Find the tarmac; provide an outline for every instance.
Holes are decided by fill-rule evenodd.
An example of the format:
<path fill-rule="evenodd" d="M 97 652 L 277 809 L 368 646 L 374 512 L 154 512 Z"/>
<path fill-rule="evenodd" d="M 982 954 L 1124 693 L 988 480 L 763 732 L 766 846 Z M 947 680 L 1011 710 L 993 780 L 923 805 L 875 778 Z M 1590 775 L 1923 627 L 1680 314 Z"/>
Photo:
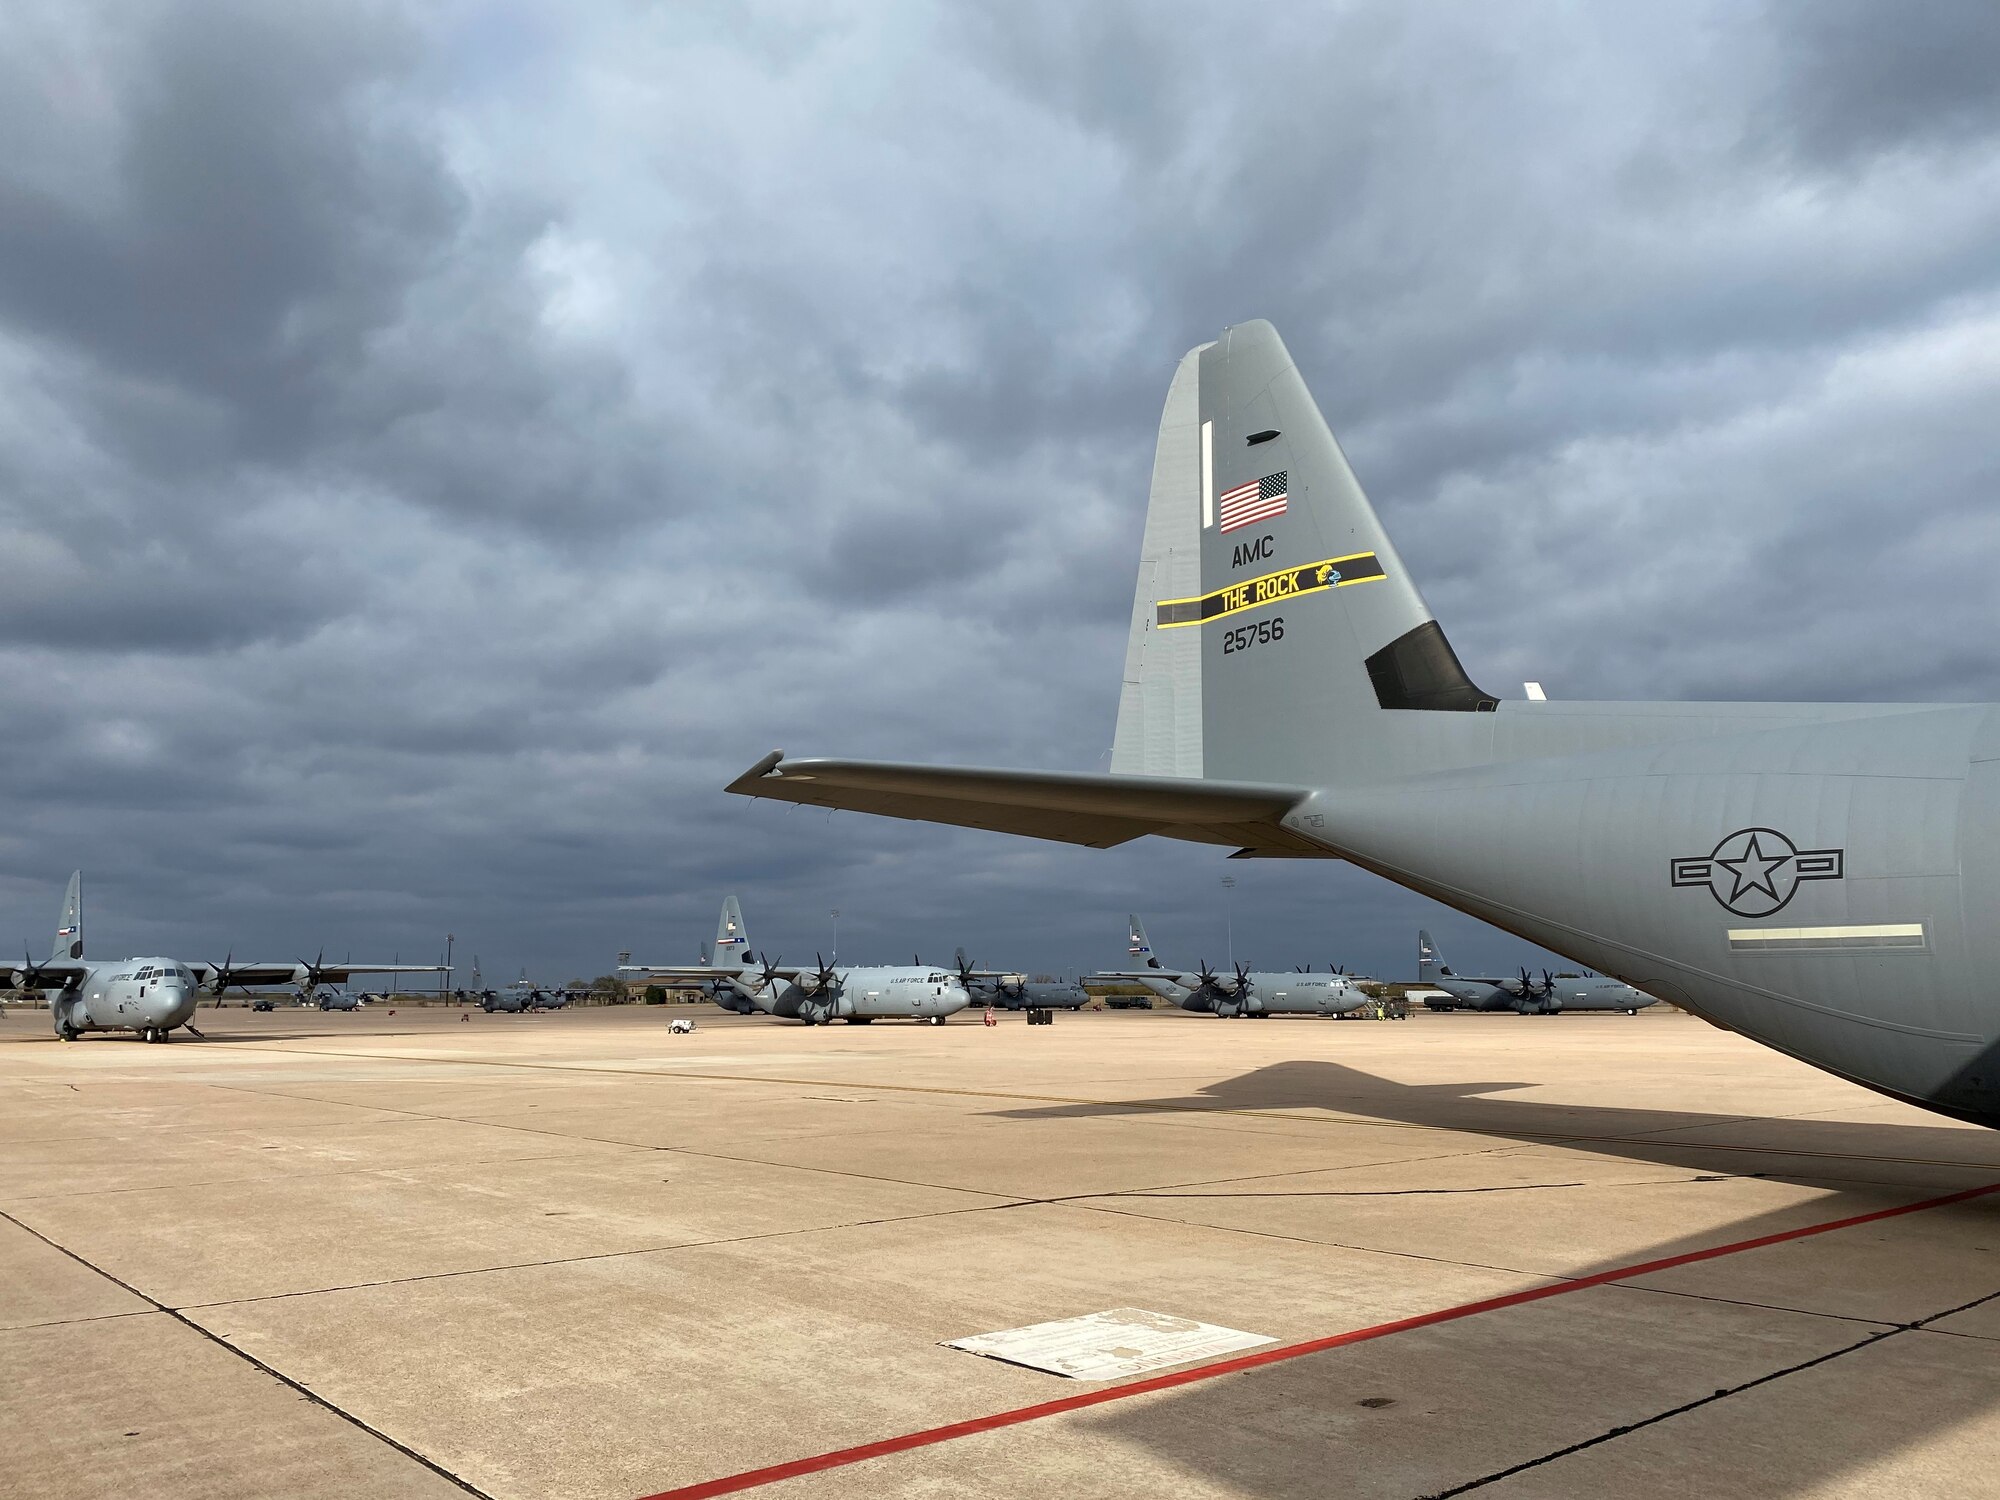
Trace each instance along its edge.
<path fill-rule="evenodd" d="M 2000 1496 L 2000 1136 L 1885 1100 L 1683 1015 L 1230 1021 L 1168 1012 L 1058 1014 L 1055 1024 L 802 1026 L 696 1008 L 617 1008 L 523 1015 L 376 1007 L 357 1013 L 201 1011 L 207 1041 L 53 1040 L 40 1013 L 0 1020 L 0 1491 L 23 1496 L 766 1496 L 1304 1497 Z M 1204 1321 L 1269 1339 L 1245 1355 L 1122 1381 L 1083 1382 L 946 1348 L 945 1341 L 1124 1306 Z M 667 1014 L 695 1016 L 695 1035 L 668 1036 Z"/>

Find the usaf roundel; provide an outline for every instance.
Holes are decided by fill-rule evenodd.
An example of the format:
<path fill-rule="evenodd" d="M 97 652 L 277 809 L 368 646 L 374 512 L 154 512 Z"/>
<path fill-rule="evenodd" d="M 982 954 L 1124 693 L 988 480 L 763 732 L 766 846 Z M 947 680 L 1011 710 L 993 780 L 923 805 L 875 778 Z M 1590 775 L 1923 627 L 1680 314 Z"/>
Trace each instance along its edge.
<path fill-rule="evenodd" d="M 1708 856 L 1672 859 L 1672 886 L 1707 886 L 1718 903 L 1736 915 L 1752 919 L 1773 915 L 1788 904 L 1803 881 L 1843 879 L 1844 851 L 1840 849 L 1800 850 L 1784 833 L 1762 827 L 1739 830 L 1724 837 Z"/>

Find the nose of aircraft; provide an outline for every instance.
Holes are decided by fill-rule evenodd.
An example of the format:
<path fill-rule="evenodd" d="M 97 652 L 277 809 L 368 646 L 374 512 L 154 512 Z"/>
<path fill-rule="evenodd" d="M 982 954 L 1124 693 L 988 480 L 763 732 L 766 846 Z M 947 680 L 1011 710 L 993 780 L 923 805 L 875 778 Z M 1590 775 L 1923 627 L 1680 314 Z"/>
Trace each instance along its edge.
<path fill-rule="evenodd" d="M 171 1026 L 179 1024 L 193 1014 L 196 992 L 190 981 L 177 977 L 161 979 L 145 997 L 145 1007 L 148 1020 L 155 1025 Z"/>

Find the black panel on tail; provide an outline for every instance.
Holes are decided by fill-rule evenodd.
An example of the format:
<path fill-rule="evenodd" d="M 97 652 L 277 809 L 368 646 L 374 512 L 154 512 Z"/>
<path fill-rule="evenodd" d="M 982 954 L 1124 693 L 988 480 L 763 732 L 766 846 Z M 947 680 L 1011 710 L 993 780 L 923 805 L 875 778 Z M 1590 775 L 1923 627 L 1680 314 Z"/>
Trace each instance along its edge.
<path fill-rule="evenodd" d="M 1410 630 L 1366 659 L 1366 667 L 1381 708 L 1444 711 L 1488 712 L 1497 708 L 1498 700 L 1473 685 L 1439 625 L 1432 619 Z"/>

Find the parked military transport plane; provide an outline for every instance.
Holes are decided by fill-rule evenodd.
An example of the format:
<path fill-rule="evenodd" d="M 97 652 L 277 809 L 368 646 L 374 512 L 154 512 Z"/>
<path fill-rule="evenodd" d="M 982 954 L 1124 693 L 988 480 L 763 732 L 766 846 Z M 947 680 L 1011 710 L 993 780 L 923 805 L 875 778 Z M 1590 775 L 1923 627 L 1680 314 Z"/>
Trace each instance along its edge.
<path fill-rule="evenodd" d="M 1339 973 L 1282 972 L 1251 972 L 1238 964 L 1231 975 L 1217 975 L 1204 963 L 1195 971 L 1166 969 L 1152 952 L 1139 917 L 1129 916 L 1129 952 L 1143 964 L 1128 971 L 1108 971 L 1091 976 L 1091 982 L 1136 982 L 1185 1009 L 1216 1014 L 1219 1018 L 1262 1017 L 1279 1014 L 1341 1015 L 1373 1002 Z"/>
<path fill-rule="evenodd" d="M 746 1014 L 759 1012 L 820 1025 L 836 1019 L 860 1025 L 881 1018 L 921 1019 L 939 1025 L 971 1002 L 966 990 L 954 973 L 926 967 L 836 967 L 820 959 L 812 966 L 786 966 L 780 961 L 767 962 L 752 954 L 737 898 L 730 896 L 723 902 L 712 961 L 699 965 L 620 964 L 620 971 L 646 977 L 700 981 L 720 1007 Z"/>
<path fill-rule="evenodd" d="M 1829 1071 L 1951 1116 L 2000 1126 L 2000 921 L 2000 708 L 1985 705 L 1503 702 L 1473 684 L 1382 529 L 1277 333 L 1262 321 L 1232 327 L 1183 358 L 1162 417 L 1109 775 L 763 757 L 729 787 L 739 793 L 1108 847 L 1151 833 L 1234 848 L 1239 857 L 1338 856 Z"/>
<path fill-rule="evenodd" d="M 0 961 L 0 976 L 16 991 L 49 992 L 53 1028 L 65 1042 L 88 1030 L 136 1030 L 147 1042 L 166 1042 L 174 1029 L 190 1025 L 203 986 L 219 997 L 228 987 L 297 984 L 309 996 L 323 984 L 343 984 L 352 973 L 449 972 L 441 967 L 304 963 L 235 965 L 227 958 L 223 964 L 187 963 L 163 957 L 131 958 L 114 962 L 85 962 L 79 872 L 71 875 L 52 956 L 46 963 Z"/>
<path fill-rule="evenodd" d="M 956 976 L 974 1004 L 996 1006 L 1010 1011 L 1033 1009 L 1079 1009 L 1090 1001 L 1089 993 L 1079 984 L 1029 980 L 1023 973 L 981 971 L 971 966 L 962 947 L 955 952 Z"/>
<path fill-rule="evenodd" d="M 558 988 L 545 988 L 529 983 L 525 970 L 518 979 L 501 990 L 482 992 L 480 998 L 482 1009 L 487 1012 L 519 1013 L 541 1009 L 558 1009 L 566 1007 L 574 997 L 570 990 Z"/>
<path fill-rule="evenodd" d="M 1419 931 L 1419 982 L 1449 995 L 1455 1004 L 1435 1003 L 1433 1009 L 1456 1008 L 1479 1011 L 1512 1011 L 1525 1015 L 1550 1015 L 1564 1012 L 1611 1011 L 1634 1016 L 1638 1010 L 1656 1003 L 1655 998 L 1617 980 L 1542 971 L 1538 978 L 1523 967 L 1517 977 L 1470 977 L 1457 975 L 1443 959 L 1428 931 Z"/>

